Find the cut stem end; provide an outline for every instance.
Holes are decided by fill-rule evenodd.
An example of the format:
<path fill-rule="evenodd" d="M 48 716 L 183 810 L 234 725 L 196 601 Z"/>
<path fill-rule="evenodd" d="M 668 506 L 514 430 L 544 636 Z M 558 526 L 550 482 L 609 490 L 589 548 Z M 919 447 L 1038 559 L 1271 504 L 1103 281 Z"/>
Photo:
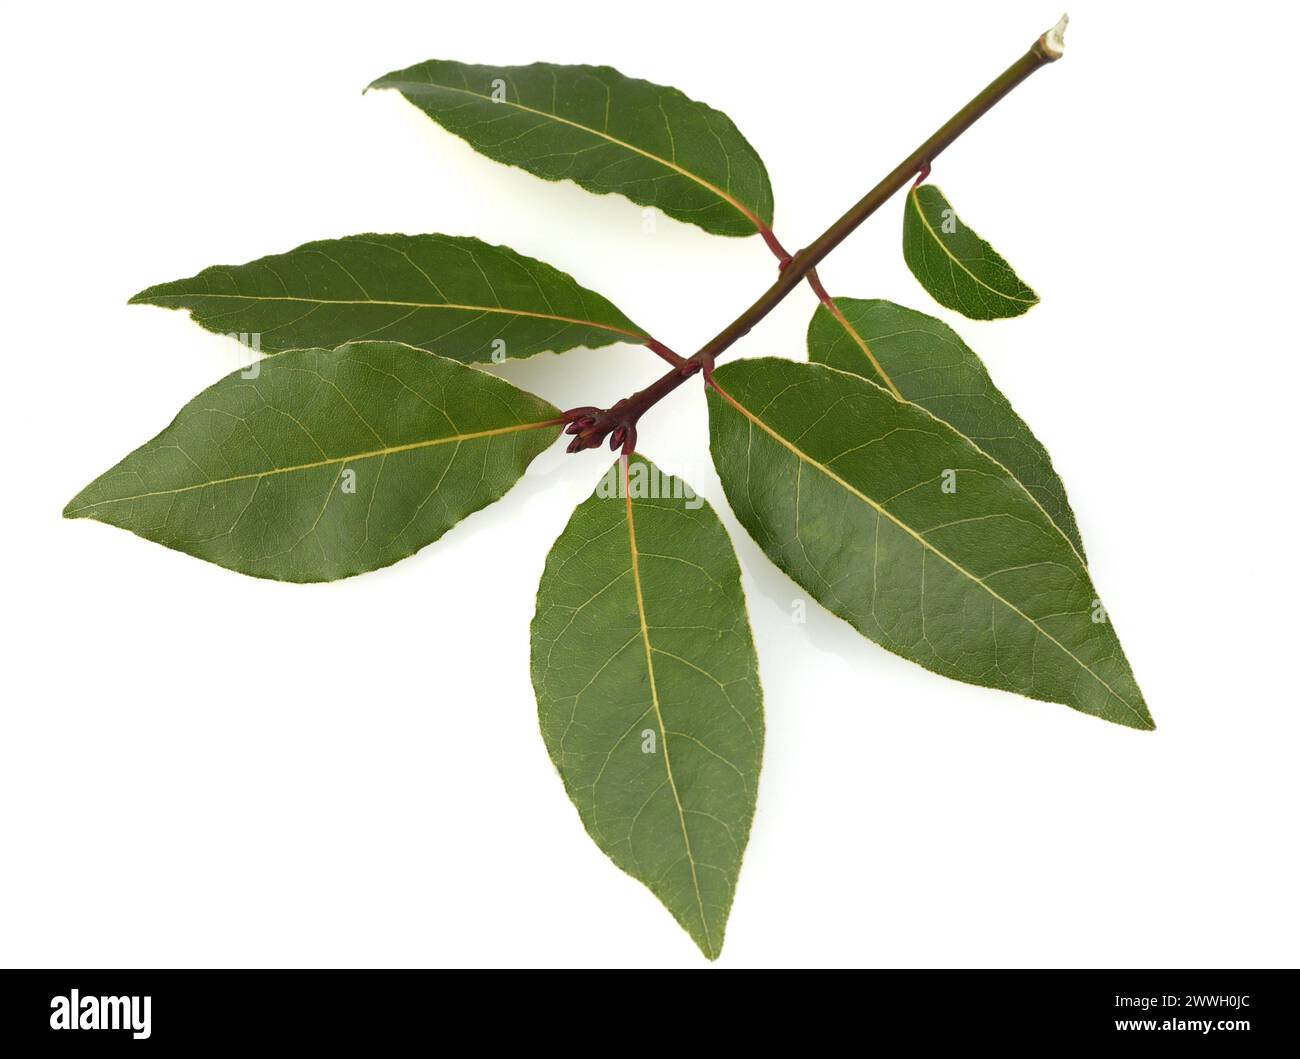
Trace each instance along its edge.
<path fill-rule="evenodd" d="M 1041 40 L 1042 48 L 1049 61 L 1055 61 L 1064 55 L 1064 33 L 1068 25 L 1068 14 L 1063 14 L 1061 18 L 1056 25 L 1043 34 Z"/>

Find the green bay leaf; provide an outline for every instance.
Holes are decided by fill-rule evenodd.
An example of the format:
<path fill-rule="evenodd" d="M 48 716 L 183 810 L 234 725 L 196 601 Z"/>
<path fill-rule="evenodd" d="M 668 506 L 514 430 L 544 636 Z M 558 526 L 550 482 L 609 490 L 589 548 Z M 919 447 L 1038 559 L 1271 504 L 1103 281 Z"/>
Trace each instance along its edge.
<path fill-rule="evenodd" d="M 904 399 L 916 403 L 963 434 L 988 455 L 1003 464 L 1040 505 L 1083 558 L 1083 544 L 1063 484 L 1053 466 L 1049 454 L 993 382 L 980 359 L 951 328 L 938 319 L 882 299 L 835 298 L 833 310 L 819 305 L 809 326 L 807 341 L 810 360 L 854 373 L 895 391 Z"/>
<path fill-rule="evenodd" d="M 1039 301 L 1038 297 L 987 242 L 962 222 L 940 190 L 932 184 L 922 184 L 909 190 L 904 207 L 903 250 L 906 263 L 926 291 L 942 305 L 972 319 L 988 320 L 1020 316 Z"/>
<path fill-rule="evenodd" d="M 394 88 L 424 113 L 484 155 L 551 181 L 570 179 L 591 192 L 621 194 L 637 204 L 656 207 L 673 218 L 698 225 L 711 233 L 729 236 L 749 236 L 772 223 L 773 203 L 769 178 L 761 159 L 728 117 L 672 88 L 625 76 L 610 67 L 540 63 L 523 66 L 474 65 L 444 60 L 432 60 L 379 77 L 369 88 Z"/>
<path fill-rule="evenodd" d="M 618 866 L 648 886 L 711 960 L 719 954 L 755 807 L 764 731 L 758 669 L 732 542 L 712 509 L 683 484 L 638 455 L 616 463 L 590 498 L 578 506 L 549 554 L 541 580 L 532 632 L 532 675 L 545 745 L 590 836 Z"/>
<path fill-rule="evenodd" d="M 773 561 L 823 605 L 885 648 L 948 677 L 1059 703 L 1132 728 L 1154 728 L 1142 695 L 1084 564 L 1064 536 L 1007 470 L 942 421 L 862 377 L 819 365 L 766 358 L 733 362 L 717 369 L 708 395 L 712 455 L 735 515 Z"/>
<path fill-rule="evenodd" d="M 97 519 L 205 560 L 254 576 L 300 582 L 334 580 L 389 565 L 433 541 L 466 516 L 500 498 L 521 477 L 531 460 L 560 434 L 559 411 L 541 399 L 488 374 L 398 343 L 366 342 L 324 349 L 294 350 L 225 377 L 190 401 L 164 431 L 91 483 L 66 506 L 65 517 Z"/>
<path fill-rule="evenodd" d="M 298 348 L 332 348 L 351 341 L 397 341 L 466 363 L 526 357 L 546 351 L 561 352 L 580 346 L 595 348 L 618 342 L 644 343 L 648 337 L 610 302 L 546 263 L 474 238 L 439 235 L 366 234 L 308 243 L 288 252 L 264 257 L 243 265 L 210 267 L 194 276 L 149 287 L 129 301 L 191 311 L 192 318 L 210 332 L 258 336 L 259 348 L 268 354 Z"/>

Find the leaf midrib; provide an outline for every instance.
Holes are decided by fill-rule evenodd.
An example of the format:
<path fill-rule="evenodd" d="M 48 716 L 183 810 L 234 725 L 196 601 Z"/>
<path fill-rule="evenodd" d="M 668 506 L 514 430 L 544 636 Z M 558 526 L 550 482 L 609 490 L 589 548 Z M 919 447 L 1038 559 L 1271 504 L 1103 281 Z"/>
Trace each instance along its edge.
<path fill-rule="evenodd" d="M 329 305 L 374 305 L 420 309 L 442 309 L 481 313 L 494 313 L 550 320 L 609 331 L 642 341 L 646 340 L 649 336 L 617 326 L 579 318 L 500 306 L 482 306 L 453 303 L 431 303 L 377 299 L 334 299 L 283 295 L 279 296 L 194 292 L 192 293 L 156 294 L 149 295 L 149 299 L 186 299 L 211 298 L 250 301 L 275 301 Z"/>
<path fill-rule="evenodd" d="M 276 475 L 294 473 L 343 464 L 451 443 L 458 443 L 558 425 L 559 419 L 537 422 L 462 434 L 393 446 L 280 468 L 237 475 L 170 489 L 152 491 L 100 501 L 77 508 L 69 508 L 64 514 L 71 517 L 104 505 L 145 499 L 157 496 L 168 496 L 242 481 L 257 480 Z"/>
<path fill-rule="evenodd" d="M 708 384 L 745 417 L 786 448 L 798 458 L 818 470 L 848 492 L 861 500 L 916 540 L 926 549 L 947 563 L 960 574 L 977 584 L 993 597 L 1019 616 L 1044 637 L 1059 648 L 1082 669 L 1091 676 L 1113 697 L 1138 719 L 1141 727 L 1151 727 L 1148 719 L 1059 640 L 1042 627 L 1039 623 L 977 576 L 939 549 L 882 505 L 849 483 L 824 464 L 809 455 L 768 425 L 729 394 L 713 379 Z"/>
<path fill-rule="evenodd" d="M 1037 304 L 1038 297 L 1024 298 L 1001 291 L 982 280 L 955 255 L 951 252 L 930 223 L 919 203 L 919 187 L 911 190 L 909 197 L 918 216 L 934 241 L 951 260 L 975 282 L 999 297 L 1031 306 Z"/>
<path fill-rule="evenodd" d="M 668 785 L 672 793 L 681 829 L 705 942 L 706 954 L 712 958 L 716 955 L 710 936 L 699 884 L 696 862 L 694 857 L 681 800 L 674 779 L 670 762 L 667 733 L 661 710 L 655 677 L 652 646 L 648 626 L 639 567 L 639 554 L 636 540 L 631 490 L 629 480 L 629 459 L 625 455 L 621 459 L 631 562 L 631 570 L 637 604 L 641 635 L 644 647 L 653 707 L 660 734 L 660 740 Z"/>
<path fill-rule="evenodd" d="M 608 133 L 558 115 L 508 100 L 495 100 L 491 97 L 471 90 L 428 81 L 415 83 L 467 95 L 479 100 L 498 106 L 504 105 L 558 122 L 591 134 L 651 160 L 669 169 L 707 189 L 738 211 L 754 226 L 756 231 L 762 231 L 766 226 L 757 215 L 727 192 L 669 160 L 613 136 Z"/>
<path fill-rule="evenodd" d="M 845 329 L 867 358 L 872 367 L 884 381 L 890 394 L 902 402 L 909 403 L 880 363 L 864 337 L 851 325 L 832 297 L 826 305 L 831 314 Z"/>

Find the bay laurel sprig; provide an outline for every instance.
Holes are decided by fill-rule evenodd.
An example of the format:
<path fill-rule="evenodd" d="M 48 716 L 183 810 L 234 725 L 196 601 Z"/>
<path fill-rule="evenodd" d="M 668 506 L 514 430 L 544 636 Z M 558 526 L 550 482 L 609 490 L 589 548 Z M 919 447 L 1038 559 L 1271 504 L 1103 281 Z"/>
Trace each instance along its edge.
<path fill-rule="evenodd" d="M 433 59 L 379 77 L 370 88 L 392 90 L 489 159 L 636 203 L 721 237 L 759 237 L 777 261 L 777 277 L 752 305 L 689 356 L 680 355 L 581 280 L 529 255 L 460 235 L 361 234 L 320 241 L 148 287 L 130 301 L 185 311 L 210 332 L 256 335 L 265 358 L 216 382 L 180 409 L 172 423 L 77 493 L 64 515 L 97 520 L 246 575 L 298 582 L 339 580 L 397 563 L 508 492 L 562 432 L 572 453 L 607 444 L 619 454 L 551 546 L 538 587 L 529 661 L 542 740 L 584 827 L 598 847 L 659 899 L 707 959 L 720 956 L 756 809 L 765 732 L 761 680 L 735 549 L 718 514 L 689 484 L 643 455 L 637 429 L 645 412 L 694 376 L 703 379 L 712 459 L 733 514 L 769 559 L 809 596 L 882 647 L 946 678 L 1060 704 L 1132 730 L 1155 725 L 1088 566 L 1077 518 L 1049 454 L 964 338 L 944 320 L 882 298 L 831 296 L 818 269 L 837 246 L 904 188 L 902 258 L 930 298 L 971 321 L 1024 314 L 1039 297 L 928 179 L 934 161 L 1006 95 L 1063 54 L 1063 18 L 803 249 L 791 254 L 775 232 L 772 184 L 759 154 L 727 115 L 679 91 L 599 66 L 488 66 Z M 662 377 L 610 406 L 559 407 L 481 369 L 495 362 L 618 343 L 641 344 L 669 365 Z M 807 363 L 768 357 L 718 364 L 719 359 L 805 281 L 819 300 L 807 329 Z"/>

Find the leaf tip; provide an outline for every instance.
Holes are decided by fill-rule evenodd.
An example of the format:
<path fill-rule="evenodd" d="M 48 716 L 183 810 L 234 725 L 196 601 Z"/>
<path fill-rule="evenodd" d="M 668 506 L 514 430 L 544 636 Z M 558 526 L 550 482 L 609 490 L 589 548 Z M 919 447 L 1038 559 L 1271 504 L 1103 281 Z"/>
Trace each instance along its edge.
<path fill-rule="evenodd" d="M 722 944 L 720 941 L 716 946 L 707 938 L 698 937 L 694 932 L 690 932 L 692 939 L 704 957 L 711 963 L 716 963 L 721 954 Z"/>
<path fill-rule="evenodd" d="M 1136 730 L 1145 731 L 1154 731 L 1158 727 L 1144 701 L 1139 700 L 1136 707 L 1132 712 L 1134 716 L 1124 718 L 1121 723 Z"/>
<path fill-rule="evenodd" d="M 362 92 L 363 95 L 372 90 L 383 90 L 394 88 L 403 94 L 402 90 L 403 86 L 407 81 L 399 75 L 410 72 L 407 69 L 397 71 L 391 71 L 375 79 L 365 86 Z"/>
<path fill-rule="evenodd" d="M 67 519 L 96 518 L 94 511 L 97 505 L 92 492 L 102 476 L 94 479 L 75 494 L 64 506 L 60 516 Z"/>

